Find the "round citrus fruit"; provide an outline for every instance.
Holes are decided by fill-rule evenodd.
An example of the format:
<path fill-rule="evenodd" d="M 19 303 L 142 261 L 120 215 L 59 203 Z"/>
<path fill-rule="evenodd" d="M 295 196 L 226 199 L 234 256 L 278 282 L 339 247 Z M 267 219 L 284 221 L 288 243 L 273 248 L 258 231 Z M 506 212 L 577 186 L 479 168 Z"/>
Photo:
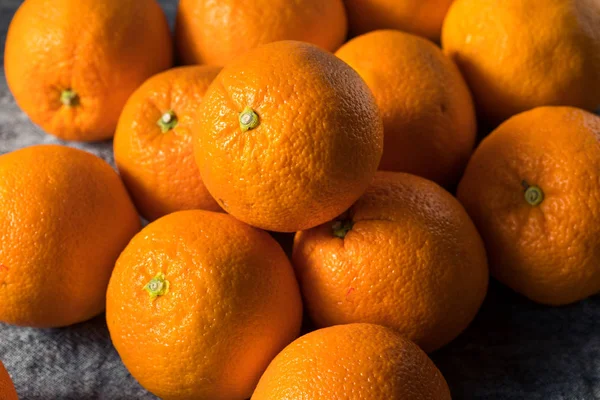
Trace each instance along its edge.
<path fill-rule="evenodd" d="M 193 155 L 192 133 L 196 118 L 197 109 L 209 85 L 220 70 L 220 67 L 202 66 L 176 68 L 159 74 L 146 81 L 128 100 L 119 120 L 114 140 L 114 150 L 115 160 L 124 181 L 140 213 L 147 219 L 151 221 L 172 212 L 191 209 L 221 210 L 218 205 L 208 192 L 203 183 Z"/>
<path fill-rule="evenodd" d="M 186 64 L 208 64 L 225 65 L 233 59 L 262 44 L 283 40 L 295 40 L 313 43 L 328 51 L 334 51 L 345 41 L 347 30 L 347 20 L 342 0 L 306 0 L 300 1 L 278 0 L 180 0 L 178 7 L 175 34 L 178 56 L 180 61 Z"/>
<path fill-rule="evenodd" d="M 488 271 L 484 245 L 474 225 L 460 203 L 441 187 L 425 179 L 404 173 L 379 172 L 370 188 L 346 213 L 336 220 L 296 234 L 293 255 L 293 261 L 309 315 L 318 327 L 357 322 L 375 323 L 393 328 L 428 352 L 438 349 L 452 340 L 464 330 L 476 315 L 487 293 Z"/>
<path fill-rule="evenodd" d="M 166 19 L 156 0 L 27 0 L 19 8 L 10 25 L 7 36 L 5 52 L 5 72 L 8 85 L 18 104 L 31 119 L 49 133 L 66 140 L 95 141 L 112 137 L 122 108 L 130 94 L 148 77 L 171 66 L 172 58 L 172 47 L 170 34 Z"/>
<path fill-rule="evenodd" d="M 444 24 L 442 41 L 445 51 L 457 62 L 473 92 L 476 103 L 482 116 L 493 123 L 498 123 L 516 114 L 539 106 L 554 105 L 574 106 L 594 111 L 600 104 L 600 1 L 594 0 L 515 0 L 509 1 L 483 0 L 456 0 L 450 10 Z"/>
<path fill-rule="evenodd" d="M 422 176 L 445 186 L 456 184 L 461 175 L 474 147 L 476 135 L 476 123 L 474 107 L 470 93 L 458 69 L 451 60 L 447 58 L 437 46 L 425 39 L 398 31 L 387 30 L 373 32 L 354 38 L 335 53 L 358 72 L 373 92 L 382 115 L 384 124 L 384 149 L 380 169 L 385 170 L 406 172 Z"/>
<path fill-rule="evenodd" d="M 41 327 L 55 327 L 68 325 L 86 320 L 102 312 L 105 305 L 105 294 L 111 272 L 120 252 L 140 227 L 139 218 L 119 177 L 106 162 L 91 154 L 76 149 L 53 145 L 42 145 L 27 148 L 0 156 L 0 273 L 0 321 L 18 325 Z"/>
<path fill-rule="evenodd" d="M 0 363 L 0 399 L 5 400 L 19 400 L 13 383 L 9 375 L 1 361 Z"/>
<path fill-rule="evenodd" d="M 382 153 L 383 125 L 373 96 L 361 77 L 341 60 L 313 45 L 291 41 L 283 41 L 262 46 L 237 59 L 222 70 L 208 90 L 200 107 L 195 144 L 195 157 L 207 189 L 225 210 L 242 221 L 264 229 L 290 232 L 315 226 L 337 216 L 352 204 L 366 189 L 378 167 Z"/>
<path fill-rule="evenodd" d="M 563 305 L 583 299 L 600 291 L 600 175 L 600 117 L 579 109 L 567 107 L 541 107 L 513 117 L 499 127 L 481 143 L 469 164 L 458 190 L 458 196 L 478 227 L 486 244 L 492 275 L 518 292 L 537 302 L 552 305 Z"/>
<path fill-rule="evenodd" d="M 345 0 L 351 32 L 356 35 L 379 29 L 395 29 L 423 36 L 435 41 L 439 41 L 444 18 L 453 0 Z"/>
<path fill-rule="evenodd" d="M 144 387 L 163 399 L 248 399 L 261 375 L 275 355 L 298 336 L 302 318 L 302 306 L 299 291 L 292 268 L 282 249 L 267 233 L 251 227 L 226 214 L 197 210 L 177 212 L 159 219 L 149 225 L 134 237 L 117 262 L 107 293 L 107 320 L 112 340 L 125 365 Z"/>
<path fill-rule="evenodd" d="M 390 330 L 381 326 L 368 324 L 348 324 L 318 330 L 301 337 L 288 346 L 273 360 L 260 380 L 251 400 L 292 400 L 351 399 L 388 400 L 392 399 L 413 400 L 451 400 L 450 393 L 444 377 L 429 358 L 419 347 Z"/>

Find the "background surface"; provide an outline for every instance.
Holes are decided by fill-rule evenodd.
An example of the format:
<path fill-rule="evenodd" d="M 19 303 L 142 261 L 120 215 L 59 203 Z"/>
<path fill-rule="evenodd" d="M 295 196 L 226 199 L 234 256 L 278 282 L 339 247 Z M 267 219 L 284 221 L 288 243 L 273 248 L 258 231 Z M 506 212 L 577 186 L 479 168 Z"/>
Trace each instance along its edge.
<path fill-rule="evenodd" d="M 600 400 L 600 295 L 574 305 L 558 308 L 547 308 L 532 303 L 492 281 L 489 294 L 480 313 L 468 330 L 450 345 L 431 355 L 450 385 L 454 399 L 517 400 Z M 96 399 L 116 400 L 127 399 L 157 399 L 137 384 L 124 367 L 111 344 L 103 315 L 90 321 L 67 328 L 41 330 L 12 327 L 0 323 L 0 357 L 12 376 L 21 400 Z M 60 143 L 90 151 L 112 163 L 112 144 L 108 142 L 89 144 L 64 143 L 44 133 L 30 122 L 15 104 L 7 88 L 3 68 L 0 72 L 0 154 L 33 144 L 46 143 Z M 3 64 L 5 34 L 12 16 L 22 0 L 0 0 L 0 55 Z M 162 4 L 172 24 L 177 0 L 162 0 Z"/>

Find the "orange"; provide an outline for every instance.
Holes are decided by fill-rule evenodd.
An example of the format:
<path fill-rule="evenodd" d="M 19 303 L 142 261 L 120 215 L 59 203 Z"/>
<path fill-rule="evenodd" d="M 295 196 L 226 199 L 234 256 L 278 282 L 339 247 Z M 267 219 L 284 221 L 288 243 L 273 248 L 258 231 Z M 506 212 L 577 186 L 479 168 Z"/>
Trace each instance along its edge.
<path fill-rule="evenodd" d="M 457 183 L 472 152 L 476 136 L 476 123 L 474 107 L 470 93 L 457 67 L 442 52 L 437 46 L 425 39 L 397 31 L 388 30 L 369 33 L 351 40 L 335 54 L 355 69 L 366 82 L 374 94 L 383 117 L 384 127 L 384 152 L 379 169 L 412 173 L 433 180 L 442 185 L 450 186 Z"/>
<path fill-rule="evenodd" d="M 498 123 L 516 114 L 539 106 L 556 105 L 574 106 L 594 111 L 600 104 L 600 3 L 596 0 L 512 0 L 508 1 L 486 0 L 456 0 L 450 10 L 444 24 L 442 41 L 444 49 L 457 63 L 469 84 L 482 117 L 493 123 Z"/>
<path fill-rule="evenodd" d="M 118 255 L 140 226 L 140 221 L 123 185 L 118 176 L 106 162 L 93 155 L 77 149 L 53 145 L 41 145 L 27 148 L 0 156 L 0 273 L 0 321 L 18 325 L 40 327 L 60 327 L 87 320 L 103 311 L 105 303 L 105 294 L 111 272 Z"/>
<path fill-rule="evenodd" d="M 344 0 L 346 5 L 351 33 L 358 34 L 356 35 L 379 29 L 395 29 L 423 36 L 435 41 L 439 41 L 444 18 L 453 0 Z"/>
<path fill-rule="evenodd" d="M 552 305 L 563 305 L 583 299 L 600 291 L 600 117 L 578 109 L 567 107 L 542 107 L 518 115 L 505 122 L 483 141 L 470 162 L 458 190 L 458 196 L 482 234 L 489 256 L 492 275 L 518 292 L 537 302 Z"/>
<path fill-rule="evenodd" d="M 199 66 L 176 68 L 159 74 L 146 81 L 129 99 L 121 115 L 114 140 L 115 161 L 139 211 L 147 220 L 154 220 L 172 212 L 189 209 L 203 209 L 217 211 L 221 209 L 204 186 L 193 155 L 192 133 L 196 118 L 197 109 L 209 85 L 220 70 L 220 67 Z"/>
<path fill-rule="evenodd" d="M 333 52 L 344 42 L 347 30 L 347 20 L 342 0 L 304 0 L 300 1 L 280 0 L 181 0 L 178 6 L 175 35 L 179 60 L 185 64 L 208 64 L 225 65 L 233 59 L 262 44 L 283 40 L 296 40 L 312 43 Z"/>
<path fill-rule="evenodd" d="M 5 72 L 8 85 L 18 104 L 31 119 L 49 133 L 65 140 L 94 141 L 112 137 L 121 111 L 128 97 L 145 79 L 162 70 L 169 68 L 172 62 L 172 47 L 170 34 L 166 19 L 156 0 L 27 0 L 19 8 L 10 25 L 7 36 L 5 52 Z"/>
<path fill-rule="evenodd" d="M 368 191 L 340 218 L 310 230 L 297 233 L 294 244 L 293 261 L 309 315 L 318 327 L 357 322 L 375 323 L 393 328 L 428 352 L 438 349 L 452 340 L 466 328 L 478 311 L 487 292 L 488 272 L 484 245 L 474 225 L 460 203 L 447 192 L 434 183 L 419 177 L 403 173 L 379 172 Z"/>
<path fill-rule="evenodd" d="M 136 379 L 146 388 L 163 399 L 237 399 L 242 400 L 249 397 L 269 362 L 298 335 L 302 317 L 302 303 L 292 267 L 279 245 L 265 232 L 253 228 L 225 214 L 198 210 L 177 212 L 151 223 L 134 238 L 119 258 L 109 285 L 107 297 L 107 320 L 112 340 L 124 363 Z"/>
<path fill-rule="evenodd" d="M 320 400 L 324 399 L 379 400 L 401 399 L 406 400 L 450 400 L 451 396 L 446 381 L 434 364 L 419 347 L 388 329 L 381 326 L 368 324 L 349 324 L 317 330 L 298 339 L 283 350 L 271 363 L 259 383 L 251 400 Z"/>
<path fill-rule="evenodd" d="M 197 132 L 194 139 L 195 157 L 207 189 L 225 210 L 240 220 L 263 229 L 291 232 L 312 227 L 337 216 L 351 205 L 367 188 L 378 166 L 382 152 L 383 126 L 376 103 L 369 89 L 357 73 L 339 59 L 313 45 L 291 41 L 283 41 L 262 46 L 237 59 L 222 70 L 208 90 L 199 109 Z"/>
<path fill-rule="evenodd" d="M 2 362 L 0 362 L 0 399 L 5 400 L 18 400 L 18 397 L 15 388 L 11 379 Z"/>

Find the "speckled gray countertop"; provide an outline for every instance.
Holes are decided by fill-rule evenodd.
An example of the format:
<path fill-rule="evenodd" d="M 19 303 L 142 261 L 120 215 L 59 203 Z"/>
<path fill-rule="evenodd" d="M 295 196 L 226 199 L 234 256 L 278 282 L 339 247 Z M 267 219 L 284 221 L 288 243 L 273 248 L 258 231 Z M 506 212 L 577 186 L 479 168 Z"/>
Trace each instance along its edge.
<path fill-rule="evenodd" d="M 534 304 L 492 281 L 488 297 L 480 313 L 468 330 L 450 345 L 431 355 L 451 386 L 453 399 L 510 400 L 600 400 L 600 295 L 574 305 L 558 308 L 549 308 Z M 89 321 L 69 328 L 40 330 L 14 327 L 0 324 L 0 357 L 13 377 L 21 400 L 96 399 L 116 400 L 125 399 L 156 399 L 152 395 L 143 390 L 127 372 L 111 344 L 103 315 Z M 62 143 L 92 152 L 112 163 L 112 147 L 110 142 L 91 144 L 64 143 L 45 134 L 31 123 L 15 104 L 7 88 L 3 68 L 0 73 L 0 154 L 33 144 L 44 143 Z M 0 31 L 2 66 L 6 29 L 21 0 L 0 0 Z M 177 0 L 162 0 L 162 4 L 172 23 Z"/>

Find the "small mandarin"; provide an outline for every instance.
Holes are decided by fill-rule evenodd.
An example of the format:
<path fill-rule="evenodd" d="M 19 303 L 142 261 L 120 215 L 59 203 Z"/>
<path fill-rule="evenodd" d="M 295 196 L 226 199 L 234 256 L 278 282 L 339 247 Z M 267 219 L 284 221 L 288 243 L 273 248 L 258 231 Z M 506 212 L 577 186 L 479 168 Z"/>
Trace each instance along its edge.
<path fill-rule="evenodd" d="M 144 387 L 164 400 L 181 399 L 243 400 L 249 398 L 261 375 L 275 355 L 298 336 L 302 318 L 302 302 L 292 268 L 284 252 L 269 234 L 251 227 L 225 214 L 199 210 L 175 212 L 150 224 L 133 238 L 118 260 L 108 288 L 106 317 L 112 341 L 127 368 Z"/>
<path fill-rule="evenodd" d="M 480 117 L 493 124 L 497 124 L 516 114 L 541 106 L 573 106 L 593 111 L 600 107 L 600 13 L 600 2 L 596 0 L 509 0 L 505 1 L 487 0 L 456 0 L 451 7 L 443 27 L 442 43 L 445 51 L 458 65 L 473 93 Z"/>
<path fill-rule="evenodd" d="M 113 136 L 121 110 L 131 93 L 150 76 L 171 66 L 173 55 L 171 37 L 165 15 L 156 0 L 26 0 L 19 8 L 8 29 L 4 60 L 7 83 L 17 103 L 28 116 L 45 131 L 64 140 L 93 141 L 108 139 Z"/>
<path fill-rule="evenodd" d="M 514 116 L 501 125 L 481 143 L 470 162 L 458 188 L 458 198 L 464 205 L 482 234 L 489 256 L 491 272 L 497 279 L 534 301 L 550 305 L 562 305 L 575 302 L 600 292 L 600 171 L 600 117 L 579 109 L 568 107 L 541 107 Z"/>
<path fill-rule="evenodd" d="M 335 51 L 345 40 L 347 29 L 346 15 L 342 0 L 304 0 L 300 1 L 278 0 L 179 0 L 175 32 L 175 40 L 180 61 L 186 64 L 202 64 L 225 65 L 235 58 L 260 45 L 282 40 L 296 40 L 312 43 L 328 51 Z"/>
<path fill-rule="evenodd" d="M 318 330 L 301 337 L 288 346 L 273 360 L 260 380 L 251 400 L 312 400 L 333 399 L 364 400 L 389 400 L 393 399 L 412 400 L 450 400 L 451 396 L 446 381 L 434 364 L 419 347 L 390 330 L 381 326 L 368 324 L 348 324 Z"/>
<path fill-rule="evenodd" d="M 37 145 L 0 156 L 0 273 L 0 321 L 17 325 L 39 327 L 60 327 L 84 321 L 104 311 L 106 290 L 111 272 L 120 253 L 140 227 L 140 220 L 122 182 L 112 168 L 102 159 L 80 150 L 57 145 Z"/>
<path fill-rule="evenodd" d="M 484 245 L 473 223 L 458 201 L 438 185 L 422 178 L 404 173 L 378 172 L 369 189 L 347 212 L 335 220 L 296 234 L 293 253 L 293 262 L 301 287 L 308 313 L 318 327 L 357 322 L 374 323 L 393 328 L 429 353 L 448 343 L 461 333 L 475 317 L 486 295 L 488 280 L 488 270 Z"/>
<path fill-rule="evenodd" d="M 357 73 L 335 56 L 307 43 L 284 41 L 262 46 L 237 59 L 225 67 L 210 86 L 199 109 L 197 130 L 194 136 L 195 158 L 207 189 L 227 212 L 250 225 L 274 231 L 291 232 L 312 227 L 337 216 L 352 204 L 366 189 L 378 167 L 382 153 L 383 127 L 377 106 L 369 89 Z"/>
<path fill-rule="evenodd" d="M 350 29 L 353 34 L 358 35 L 380 29 L 395 29 L 423 36 L 434 41 L 439 41 L 441 33 L 443 21 L 450 6 L 454 0 L 344 0 L 347 8 Z"/>
<path fill-rule="evenodd" d="M 383 30 L 369 33 L 352 40 L 339 49 L 336 55 L 356 70 L 372 90 L 382 115 L 384 126 L 384 150 L 380 166 L 380 170 L 407 172 L 427 178 L 447 187 L 451 187 L 457 183 L 472 153 L 476 137 L 476 122 L 474 106 L 469 90 L 457 67 L 437 46 L 425 39 L 399 31 Z"/>
<path fill-rule="evenodd" d="M 209 85 L 220 70 L 220 67 L 204 66 L 175 68 L 159 74 L 146 81 L 129 99 L 121 115 L 114 140 L 114 156 L 120 173 L 140 213 L 147 219 L 151 221 L 173 212 L 190 209 L 203 209 L 217 211 L 221 209 L 208 192 L 203 183 L 193 155 L 192 131 L 197 118 L 197 109 Z"/>

